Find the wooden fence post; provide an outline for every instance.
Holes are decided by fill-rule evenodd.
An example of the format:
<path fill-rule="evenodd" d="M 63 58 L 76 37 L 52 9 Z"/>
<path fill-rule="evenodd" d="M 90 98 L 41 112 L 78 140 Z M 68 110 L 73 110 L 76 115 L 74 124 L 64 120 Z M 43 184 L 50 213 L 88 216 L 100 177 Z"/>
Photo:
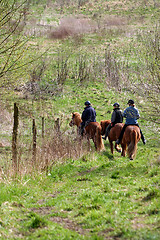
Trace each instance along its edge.
<path fill-rule="evenodd" d="M 55 130 L 58 132 L 60 132 L 60 119 L 58 117 L 55 121 Z"/>
<path fill-rule="evenodd" d="M 15 102 L 14 105 L 14 121 L 13 126 L 12 141 L 12 164 L 15 171 L 16 173 L 18 169 L 17 158 L 17 143 L 18 127 L 18 108 Z"/>
<path fill-rule="evenodd" d="M 44 117 L 42 117 L 42 138 L 44 138 Z"/>
<path fill-rule="evenodd" d="M 35 119 L 33 119 L 32 127 L 33 139 L 33 143 L 32 158 L 33 162 L 36 163 L 36 147 L 37 133 L 35 122 Z"/>

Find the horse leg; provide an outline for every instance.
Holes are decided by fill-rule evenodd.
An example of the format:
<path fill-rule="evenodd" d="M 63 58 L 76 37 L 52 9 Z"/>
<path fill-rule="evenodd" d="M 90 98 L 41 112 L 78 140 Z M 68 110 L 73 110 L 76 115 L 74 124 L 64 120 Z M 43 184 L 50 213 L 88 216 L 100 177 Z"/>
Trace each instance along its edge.
<path fill-rule="evenodd" d="M 88 146 L 88 150 L 91 151 L 90 139 L 91 138 L 87 137 Z"/>
<path fill-rule="evenodd" d="M 122 147 L 122 151 L 121 156 L 125 157 L 126 153 L 126 151 L 127 145 L 125 144 L 121 144 Z"/>
<path fill-rule="evenodd" d="M 122 152 L 121 148 L 119 148 L 117 143 L 115 143 L 115 148 L 117 152 L 121 153 Z"/>
<path fill-rule="evenodd" d="M 94 136 L 93 140 L 95 147 L 96 151 L 97 149 L 97 145 L 96 138 Z"/>
<path fill-rule="evenodd" d="M 129 156 L 130 160 L 133 160 L 133 154 L 132 154 Z"/>
<path fill-rule="evenodd" d="M 109 140 L 110 144 L 111 152 L 113 155 L 113 142 Z"/>

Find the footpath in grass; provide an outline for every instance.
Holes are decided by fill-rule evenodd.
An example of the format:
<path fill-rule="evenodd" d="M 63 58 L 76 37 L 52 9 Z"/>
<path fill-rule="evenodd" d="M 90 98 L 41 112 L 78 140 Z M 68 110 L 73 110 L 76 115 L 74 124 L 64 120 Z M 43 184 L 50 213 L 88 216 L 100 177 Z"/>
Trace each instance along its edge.
<path fill-rule="evenodd" d="M 139 143 L 137 156 L 135 160 L 131 161 L 127 158 L 122 158 L 117 152 L 112 157 L 107 144 L 106 146 L 107 150 L 101 153 L 92 152 L 75 161 L 71 159 L 65 160 L 63 163 L 54 165 L 49 173 L 40 173 L 31 178 L 27 177 L 20 180 L 2 183 L 0 185 L 1 189 L 0 200 L 0 238 L 3 239 L 155 239 L 159 240 L 160 228 L 160 193 L 159 189 L 160 177 L 160 160 L 158 156 L 159 152 L 158 147 L 152 149 Z"/>

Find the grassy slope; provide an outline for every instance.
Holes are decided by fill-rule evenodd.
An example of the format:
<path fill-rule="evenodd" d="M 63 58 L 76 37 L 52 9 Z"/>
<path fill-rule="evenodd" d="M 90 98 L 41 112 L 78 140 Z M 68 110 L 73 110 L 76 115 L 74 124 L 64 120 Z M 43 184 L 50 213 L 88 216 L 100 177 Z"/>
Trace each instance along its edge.
<path fill-rule="evenodd" d="M 112 111 L 112 103 L 119 101 L 123 110 L 126 106 L 127 98 L 134 98 L 140 108 L 142 117 L 139 122 L 142 129 L 148 141 L 145 147 L 141 141 L 138 145 L 138 152 L 135 160 L 131 162 L 127 157 L 123 158 L 117 153 L 112 156 L 107 142 L 106 145 L 106 151 L 98 154 L 93 151 L 76 160 L 70 159 L 63 160 L 63 165 L 57 162 L 48 174 L 41 173 L 31 176 L 26 176 L 16 181 L 11 181 L 9 177 L 3 177 L 3 181 L 0 185 L 1 190 L 0 195 L 0 239 L 7 239 L 107 239 L 159 239 L 160 213 L 160 195 L 159 190 L 160 170 L 158 125 L 146 121 L 147 114 L 144 110 L 147 100 L 143 95 L 141 96 L 123 91 L 119 93 L 114 90 L 109 91 L 105 82 L 98 82 L 88 83 L 86 91 L 86 83 L 80 87 L 69 81 L 66 85 L 64 89 L 63 95 L 51 98 L 44 102 L 35 102 L 33 107 L 31 100 L 25 100 L 20 98 L 13 92 L 8 93 L 7 99 L 5 93 L 1 97 L 8 109 L 12 109 L 13 101 L 17 101 L 21 110 L 24 110 L 29 113 L 34 109 L 38 121 L 38 117 L 43 111 L 49 116 L 62 117 L 64 128 L 68 124 L 72 110 L 82 112 L 84 100 L 90 99 L 97 112 L 97 121 L 104 119 L 109 119 Z M 92 16 L 97 10 L 100 5 L 100 14 L 106 14 L 104 9 L 112 15 L 128 16 L 132 14 L 132 23 L 137 19 L 139 20 L 130 26 L 130 30 L 147 26 L 150 22 L 152 12 L 156 18 L 158 12 L 157 8 L 152 8 L 153 4 L 150 0 L 145 8 L 143 2 L 139 4 L 135 1 L 131 1 L 127 4 L 120 2 L 109 1 L 107 5 L 102 1 L 97 1 L 93 4 L 88 4 L 80 9 L 80 12 Z M 78 45 L 78 51 L 85 51 L 89 49 L 95 55 L 95 47 L 98 54 L 102 54 L 106 46 L 109 42 L 112 49 L 118 48 L 118 53 L 123 53 L 123 45 L 131 40 L 120 34 L 120 36 L 116 33 L 114 38 L 109 35 L 110 39 L 104 40 L 103 36 L 90 35 L 81 39 Z M 77 42 L 71 40 L 57 41 L 52 47 L 52 41 L 44 39 L 43 46 L 49 43 L 54 51 L 57 47 L 62 47 L 66 52 L 68 48 L 76 51 L 72 46 L 77 46 Z M 64 8 L 65 14 L 71 13 L 78 8 Z M 6 133 L 0 137 L 10 140 L 12 136 Z M 144 21 L 142 27 L 139 21 L 141 15 L 143 15 Z M 25 119 L 26 126 L 29 121 Z M 20 118 L 25 118 L 22 113 Z M 3 157 L 4 148 L 1 152 Z"/>
<path fill-rule="evenodd" d="M 62 165 L 56 164 L 47 177 L 41 174 L 34 179 L 30 178 L 23 179 L 21 182 L 6 184 L 1 184 L 1 216 L 1 234 L 2 239 L 15 239 L 23 238 L 30 239 L 93 239 L 117 238 L 124 239 L 158 239 L 159 233 L 159 207 L 160 203 L 159 186 L 159 160 L 152 160 L 157 158 L 157 148 L 152 147 L 152 151 L 140 144 L 137 159 L 131 162 L 126 158 L 119 157 L 117 153 L 112 157 L 108 148 L 105 153 L 97 154 L 89 154 L 76 161 L 70 160 L 65 161 Z"/>

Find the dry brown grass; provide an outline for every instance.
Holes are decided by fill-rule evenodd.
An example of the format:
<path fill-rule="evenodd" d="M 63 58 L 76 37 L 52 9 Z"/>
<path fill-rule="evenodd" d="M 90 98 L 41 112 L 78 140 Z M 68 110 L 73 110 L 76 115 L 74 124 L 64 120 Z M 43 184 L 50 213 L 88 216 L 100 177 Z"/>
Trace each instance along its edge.
<path fill-rule="evenodd" d="M 12 133 L 13 119 L 12 114 L 7 111 L 4 106 L 3 103 L 0 103 L 0 129 L 1 135 L 4 135 L 9 136 L 10 134 L 11 131 Z M 6 145 L 6 147 L 10 145 L 10 144 L 6 138 L 1 137 L 0 140 L 0 147 L 5 147 Z"/>
<path fill-rule="evenodd" d="M 58 163 L 62 163 L 70 159 L 76 160 L 86 154 L 88 150 L 85 140 L 81 143 L 74 133 L 65 131 L 61 132 L 54 129 L 48 129 L 46 133 L 46 137 L 42 138 L 37 144 L 36 152 L 36 156 L 33 158 L 32 140 L 32 136 L 30 136 L 30 144 L 24 143 L 24 136 L 19 136 L 19 140 L 17 148 L 18 149 L 17 164 L 17 171 L 15 174 L 13 167 L 11 157 L 11 150 L 10 148 L 7 153 L 2 145 L 0 152 L 3 154 L 3 159 L 1 159 L 0 177 L 0 181 L 5 181 L 5 179 L 9 179 L 8 180 L 16 175 L 23 178 L 26 174 L 33 175 L 34 173 L 46 171 L 47 172 L 54 164 Z"/>
<path fill-rule="evenodd" d="M 128 18 L 113 16 L 106 16 L 103 21 L 104 22 L 104 26 L 106 27 L 113 26 L 121 26 L 126 25 L 128 20 L 126 19 Z"/>
<path fill-rule="evenodd" d="M 59 25 L 50 35 L 51 38 L 56 39 L 62 39 L 69 36 L 75 36 L 80 34 L 89 33 L 90 33 L 96 30 L 97 26 L 96 25 L 93 21 L 89 19 L 84 17 L 84 16 L 75 17 L 71 16 L 73 17 L 65 17 L 60 20 L 60 24 Z"/>
<path fill-rule="evenodd" d="M 24 112 L 20 111 L 17 145 L 17 167 L 16 174 L 13 167 L 12 158 L 12 143 L 13 121 L 13 114 L 9 113 L 3 106 L 1 102 L 0 109 L 0 129 L 1 133 L 0 146 L 0 181 L 5 181 L 5 179 L 9 179 L 7 181 L 12 177 L 16 175 L 23 177 L 27 174 L 32 174 L 35 172 L 47 171 L 50 167 L 58 162 L 63 162 L 68 160 L 66 159 L 72 159 L 74 160 L 82 156 L 87 153 L 87 149 L 85 139 L 81 144 L 79 137 L 78 139 L 74 129 L 64 130 L 61 129 L 61 124 L 57 127 L 55 119 L 55 124 L 52 121 L 52 125 L 56 126 L 52 128 L 48 127 L 45 131 L 44 138 L 41 134 L 41 129 L 37 129 L 38 135 L 37 133 L 36 150 L 36 156 L 33 156 L 33 138 L 30 126 L 28 126 L 28 123 L 24 122 L 22 118 L 23 113 Z"/>
<path fill-rule="evenodd" d="M 96 31 L 97 32 L 102 29 L 106 29 L 110 26 L 121 26 L 127 23 L 127 19 L 121 17 L 111 16 L 107 16 L 103 19 L 100 20 L 99 18 L 95 16 L 94 21 L 82 15 L 78 15 L 80 16 L 70 16 L 62 18 L 59 25 L 55 30 L 51 32 L 50 37 L 50 38 L 55 39 L 62 39 L 71 36 L 75 36 L 85 34 L 92 33 Z"/>

